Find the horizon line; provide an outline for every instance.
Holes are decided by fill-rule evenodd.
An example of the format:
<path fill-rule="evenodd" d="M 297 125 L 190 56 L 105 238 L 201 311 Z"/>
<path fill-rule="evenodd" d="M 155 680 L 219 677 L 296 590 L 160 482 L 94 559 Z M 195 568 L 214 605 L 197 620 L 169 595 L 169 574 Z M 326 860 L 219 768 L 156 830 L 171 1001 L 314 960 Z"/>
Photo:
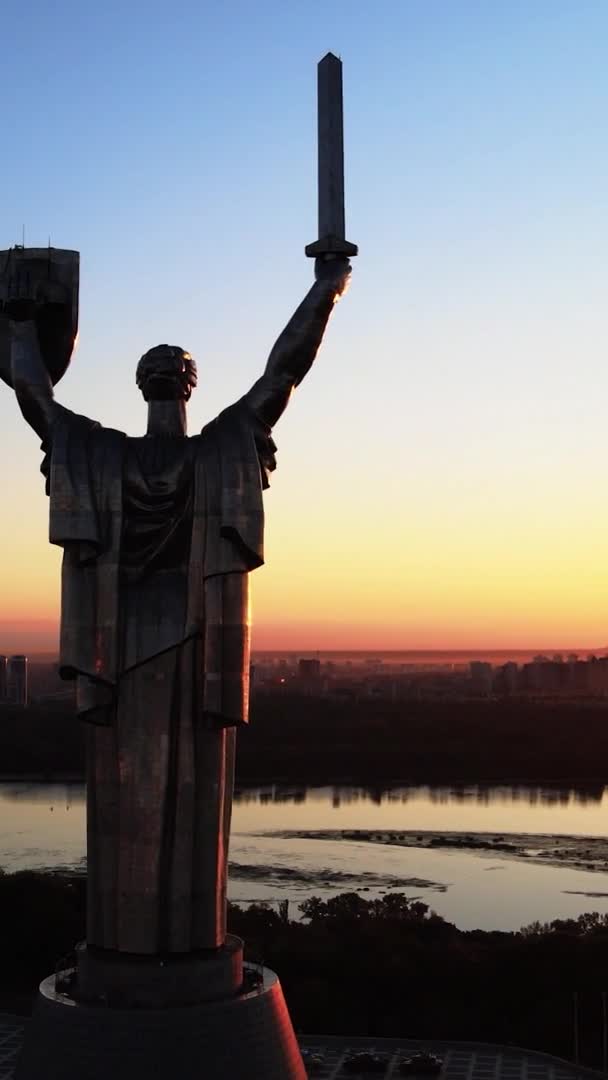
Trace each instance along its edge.
<path fill-rule="evenodd" d="M 583 646 L 572 647 L 544 646 L 546 647 L 529 646 L 429 647 L 404 647 L 400 648 L 368 647 L 331 647 L 301 647 L 295 646 L 287 648 L 260 647 L 251 649 L 251 656 L 266 654 L 278 655 L 276 654 L 292 655 L 300 653 L 305 654 L 337 654 L 360 655 L 378 654 L 401 655 L 406 654 L 421 655 L 428 654 L 469 655 L 473 653 L 516 654 L 578 654 L 596 655 L 608 652 L 608 644 L 597 647 Z M 26 655 L 59 659 L 59 650 L 47 649 L 35 649 Z M 5 655 L 10 655 L 8 650 Z"/>

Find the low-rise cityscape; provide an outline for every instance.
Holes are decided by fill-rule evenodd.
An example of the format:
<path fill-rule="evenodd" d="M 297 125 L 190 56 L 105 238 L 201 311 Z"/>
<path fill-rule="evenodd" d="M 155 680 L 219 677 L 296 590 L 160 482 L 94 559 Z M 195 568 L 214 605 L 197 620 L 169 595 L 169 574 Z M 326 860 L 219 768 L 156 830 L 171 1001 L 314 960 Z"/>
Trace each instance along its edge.
<path fill-rule="evenodd" d="M 9 657 L 0 654 L 0 704 L 10 704 L 26 707 L 29 701 L 28 690 L 28 657 L 22 654 L 16 654 Z"/>
<path fill-rule="evenodd" d="M 511 660 L 501 663 L 478 659 L 448 660 L 386 658 L 365 654 L 358 656 L 328 659 L 320 653 L 312 656 L 262 654 L 254 657 L 252 668 L 252 692 L 289 693 L 354 701 L 365 699 L 393 700 L 450 700 L 524 698 L 528 699 L 603 700 L 608 696 L 608 656 L 591 654 L 583 658 L 576 654 L 538 654 L 523 662 Z"/>
<path fill-rule="evenodd" d="M 362 653 L 328 655 L 320 652 L 308 655 L 261 652 L 254 653 L 251 668 L 251 692 L 254 697 L 259 693 L 275 695 L 286 694 L 328 699 L 347 703 L 373 699 L 384 701 L 449 701 L 522 699 L 600 702 L 608 698 L 608 655 L 592 654 L 582 657 L 574 653 L 538 654 L 519 662 L 511 658 L 502 663 L 486 659 L 447 659 L 396 655 L 384 656 Z M 39 704 L 69 705 L 75 701 L 75 683 L 60 681 L 56 657 L 15 655 L 0 655 L 0 706 Z"/>

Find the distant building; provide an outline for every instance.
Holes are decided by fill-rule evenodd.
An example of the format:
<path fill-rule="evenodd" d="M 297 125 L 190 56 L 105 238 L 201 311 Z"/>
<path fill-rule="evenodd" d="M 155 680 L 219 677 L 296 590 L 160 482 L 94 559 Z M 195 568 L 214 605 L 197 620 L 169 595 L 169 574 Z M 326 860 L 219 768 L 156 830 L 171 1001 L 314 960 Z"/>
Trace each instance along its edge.
<path fill-rule="evenodd" d="M 588 685 L 590 692 L 594 695 L 605 697 L 608 696 L 608 658 L 596 658 L 588 664 Z"/>
<path fill-rule="evenodd" d="M 298 676 L 303 682 L 310 683 L 319 683 L 321 676 L 321 663 L 319 659 L 314 658 L 312 659 L 300 659 L 298 662 Z"/>
<path fill-rule="evenodd" d="M 508 696 L 516 694 L 519 688 L 519 669 L 517 663 L 513 661 L 509 661 L 502 666 L 503 686 L 503 692 Z"/>
<path fill-rule="evenodd" d="M 590 671 L 591 665 L 584 661 L 577 659 L 570 660 L 568 665 L 570 676 L 570 684 L 573 695 L 576 696 L 587 695 L 590 690 Z"/>
<path fill-rule="evenodd" d="M 530 693 L 544 693 L 552 688 L 553 676 L 552 663 L 547 656 L 541 654 L 534 657 L 533 661 L 524 665 L 523 670 L 523 680 L 525 689 Z"/>
<path fill-rule="evenodd" d="M 320 695 L 323 689 L 324 683 L 321 676 L 321 663 L 319 659 L 314 658 L 312 659 L 299 659 L 297 669 L 297 688 L 299 692 L 307 695 L 316 696 Z"/>
<path fill-rule="evenodd" d="M 8 662 L 7 669 L 7 683 L 8 699 L 11 703 L 26 707 L 28 703 L 28 657 L 20 654 L 11 656 Z"/>
<path fill-rule="evenodd" d="M 471 687 L 472 693 L 476 696 L 481 696 L 486 697 L 492 694 L 493 672 L 492 666 L 489 662 L 477 661 L 471 661 L 470 665 Z"/>
<path fill-rule="evenodd" d="M 535 657 L 532 663 L 524 665 L 522 673 L 522 679 L 524 690 L 533 695 L 566 697 L 583 693 L 589 690 L 589 665 L 582 663 L 574 658 L 569 658 L 567 664 L 559 654 L 552 659 L 542 655 Z"/>
<path fill-rule="evenodd" d="M 6 655 L 0 655 L 0 702 L 5 701 L 7 697 L 7 667 L 8 661 Z"/>

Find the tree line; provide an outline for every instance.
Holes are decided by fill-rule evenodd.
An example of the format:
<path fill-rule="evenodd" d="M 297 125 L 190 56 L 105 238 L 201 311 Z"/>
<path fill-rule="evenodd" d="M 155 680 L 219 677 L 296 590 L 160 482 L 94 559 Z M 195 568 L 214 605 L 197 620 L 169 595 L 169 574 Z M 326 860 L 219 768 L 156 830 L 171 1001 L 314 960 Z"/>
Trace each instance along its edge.
<path fill-rule="evenodd" d="M 237 779 L 241 784 L 272 781 L 303 784 L 353 782 L 369 785 L 395 783 L 426 783 L 575 782 L 603 785 L 602 762 L 608 760 L 608 706 L 524 702 L 387 702 L 365 701 L 344 704 L 330 700 L 268 694 L 254 698 L 250 725 L 238 732 Z M 34 706 L 25 710 L 8 707 L 0 708 L 0 775 L 84 775 L 84 725 L 63 706 Z"/>
<path fill-rule="evenodd" d="M 608 916 L 591 912 L 574 919 L 532 925 L 517 932 L 462 931 L 428 909 L 427 905 L 396 893 L 370 900 L 349 892 L 329 899 L 315 897 L 302 903 L 297 921 L 286 902 L 276 908 L 258 904 L 243 908 L 230 904 L 229 929 L 245 939 L 247 960 L 269 966 L 280 974 L 296 1030 L 309 1033 L 456 1039 L 508 1043 L 571 1058 L 574 1052 L 574 995 L 578 994 L 580 1058 L 587 1065 L 602 1066 L 601 996 L 608 983 Z M 27 1012 L 39 981 L 49 974 L 85 933 L 86 877 L 22 872 L 0 875 L 0 1008 Z"/>

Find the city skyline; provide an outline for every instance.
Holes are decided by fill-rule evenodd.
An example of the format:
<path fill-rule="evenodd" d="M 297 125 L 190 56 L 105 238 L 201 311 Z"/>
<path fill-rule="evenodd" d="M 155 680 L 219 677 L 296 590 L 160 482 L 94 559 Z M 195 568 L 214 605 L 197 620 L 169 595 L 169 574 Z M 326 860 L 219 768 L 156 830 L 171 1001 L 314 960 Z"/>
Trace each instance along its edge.
<path fill-rule="evenodd" d="M 15 167 L 3 175 L 2 247 L 25 240 L 78 248 L 82 257 L 80 346 L 56 396 L 64 405 L 134 435 L 144 430 L 146 413 L 133 381 L 137 359 L 156 340 L 188 346 L 199 363 L 200 385 L 189 407 L 191 433 L 248 389 L 263 368 L 269 349 L 308 286 L 313 268 L 302 252 L 316 228 L 315 63 L 330 48 L 344 59 L 348 234 L 361 247 L 350 290 L 335 312 L 320 357 L 277 428 L 278 468 L 267 496 L 267 566 L 253 574 L 254 648 L 539 648 L 599 647 L 606 640 L 608 515 L 602 501 L 606 391 L 603 308 L 607 152 L 600 139 L 608 13 L 599 3 L 540 2 L 533 9 L 386 3 L 375 16 L 354 4 L 345 15 L 316 4 L 284 10 L 275 2 L 262 5 L 254 24 L 244 3 L 210 13 L 186 1 L 179 21 L 158 4 L 124 13 L 118 36 L 116 2 L 93 14 L 63 0 L 51 14 L 39 0 L 29 7 L 26 37 L 17 11 L 5 17 L 6 38 L 22 44 L 7 55 L 7 82 L 20 88 L 6 124 Z M 60 552 L 47 547 L 47 513 L 37 441 L 25 427 L 9 390 L 1 387 L 0 420 L 5 528 L 0 543 L 0 622 L 23 635 L 3 650 L 53 648 L 59 604 Z"/>

